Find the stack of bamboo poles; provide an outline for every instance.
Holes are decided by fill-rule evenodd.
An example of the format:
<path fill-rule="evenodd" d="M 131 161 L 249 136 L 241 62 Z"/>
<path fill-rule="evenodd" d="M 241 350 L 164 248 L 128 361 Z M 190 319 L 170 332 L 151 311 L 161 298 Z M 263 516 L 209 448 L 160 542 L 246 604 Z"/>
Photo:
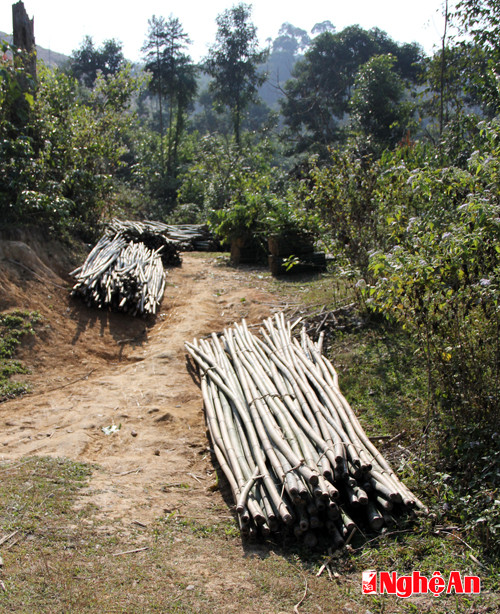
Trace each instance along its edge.
<path fill-rule="evenodd" d="M 264 322 L 260 337 L 250 332 L 245 321 L 225 331 L 222 337 L 212 333 L 211 340 L 198 340 L 184 344 L 201 371 L 201 384 L 208 426 L 215 456 L 231 487 L 242 532 L 265 536 L 288 527 L 309 545 L 314 545 L 320 535 L 327 531 L 334 547 L 341 547 L 359 525 L 378 531 L 395 523 L 394 516 L 405 508 L 425 507 L 398 478 L 386 460 L 369 439 L 339 388 L 337 374 L 330 362 L 322 355 L 322 337 L 314 344 L 303 328 L 300 341 L 292 336 L 292 326 L 281 314 Z"/>
<path fill-rule="evenodd" d="M 166 236 L 166 225 L 160 222 L 150 222 L 122 221 L 114 219 L 106 227 L 105 234 L 110 237 L 117 236 L 123 236 L 127 241 L 135 243 L 142 243 L 151 250 L 161 250 L 161 257 L 164 266 L 179 266 L 182 262 L 178 243 Z"/>
<path fill-rule="evenodd" d="M 141 222 L 131 221 L 122 221 L 114 218 L 107 226 L 107 232 L 110 234 L 124 234 L 135 238 L 135 240 L 142 240 L 150 247 L 151 247 L 143 237 L 162 236 L 172 245 L 176 245 L 179 249 L 187 251 L 194 250 L 201 251 L 205 251 L 216 248 L 216 242 L 206 225 L 185 224 L 181 225 L 166 224 L 156 221 L 145 221 Z M 164 263 L 167 264 L 177 264 L 174 262 Z"/>
<path fill-rule="evenodd" d="M 72 295 L 82 297 L 88 305 L 136 314 L 155 314 L 163 296 L 165 285 L 165 274 L 161 257 L 162 245 L 156 250 L 149 249 L 144 243 L 128 241 L 124 235 L 118 234 L 111 236 L 105 234 L 94 247 L 82 266 L 76 269 L 70 274 L 76 278 L 76 283 L 73 288 Z"/>

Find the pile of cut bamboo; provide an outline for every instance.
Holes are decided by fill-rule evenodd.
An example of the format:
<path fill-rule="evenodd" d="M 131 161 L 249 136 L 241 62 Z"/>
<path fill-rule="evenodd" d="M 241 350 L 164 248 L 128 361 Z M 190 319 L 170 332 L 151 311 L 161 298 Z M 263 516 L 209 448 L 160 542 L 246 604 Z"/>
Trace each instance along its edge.
<path fill-rule="evenodd" d="M 117 311 L 123 311 L 133 314 L 155 314 L 160 304 L 165 288 L 165 276 L 164 265 L 181 263 L 177 247 L 160 234 L 137 226 L 125 225 L 121 230 L 109 228 L 92 250 L 83 264 L 70 274 L 77 279 L 72 291 L 72 296 L 80 296 L 90 305 Z"/>
<path fill-rule="evenodd" d="M 159 252 L 164 266 L 177 266 L 182 263 L 178 243 L 172 240 L 166 235 L 165 230 L 166 225 L 159 222 L 148 222 L 122 221 L 115 219 L 106 226 L 105 235 L 111 237 L 122 236 L 130 243 L 143 243 L 150 250 Z"/>
<path fill-rule="evenodd" d="M 124 221 L 113 219 L 107 226 L 108 232 L 112 234 L 121 234 L 135 238 L 135 240 L 143 240 L 150 247 L 153 247 L 147 242 L 152 236 L 162 237 L 182 251 L 206 251 L 210 249 L 216 249 L 217 244 L 207 226 L 203 225 L 188 224 L 178 225 L 167 224 L 156 221 L 145 221 L 141 222 L 129 221 Z"/>
<path fill-rule="evenodd" d="M 186 348 L 199 367 L 207 422 L 215 455 L 231 487 L 242 533 L 267 535 L 289 527 L 309 545 L 314 545 L 322 531 L 330 533 L 333 547 L 341 547 L 359 525 L 376 530 L 395 524 L 394 516 L 405 509 L 424 506 L 398 478 L 386 460 L 369 439 L 339 388 L 337 374 L 331 363 L 322 354 L 322 336 L 316 344 L 302 329 L 300 341 L 292 335 L 292 325 L 281 314 L 264 321 L 260 337 L 251 332 L 244 321 L 225 331 L 223 335 L 186 343 Z"/>

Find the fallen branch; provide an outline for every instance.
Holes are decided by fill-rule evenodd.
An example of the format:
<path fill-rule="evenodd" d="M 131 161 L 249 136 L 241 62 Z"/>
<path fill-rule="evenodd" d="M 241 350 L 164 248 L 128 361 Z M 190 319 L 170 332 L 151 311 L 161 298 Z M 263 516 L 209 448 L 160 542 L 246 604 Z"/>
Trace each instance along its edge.
<path fill-rule="evenodd" d="M 45 390 L 42 391 L 38 394 L 44 394 L 52 392 L 72 385 L 80 381 L 82 381 L 89 378 L 88 377 L 95 371 L 95 369 L 91 369 L 87 374 L 72 381 L 62 385 Z"/>
<path fill-rule="evenodd" d="M 304 601 L 307 595 L 308 589 L 308 584 L 307 579 L 308 578 L 304 577 L 304 581 L 305 585 L 304 589 L 304 593 L 300 601 L 294 606 L 293 610 L 295 614 L 300 614 L 298 609 L 299 607 Z"/>
<path fill-rule="evenodd" d="M 8 541 L 13 537 L 18 534 L 19 531 L 17 530 L 12 533 L 8 535 L 1 539 L 0 540 L 0 546 L 1 546 Z"/>
<path fill-rule="evenodd" d="M 399 534 L 412 533 L 413 531 L 412 529 L 409 529 L 405 530 L 400 530 L 388 532 L 379 535 L 371 539 L 364 542 L 362 546 L 353 549 L 352 552 L 358 552 L 364 549 L 366 545 L 378 540 L 383 537 L 393 536 L 394 535 Z"/>
<path fill-rule="evenodd" d="M 150 548 L 147 546 L 145 547 L 139 548 L 131 550 L 115 553 L 114 552 L 113 556 L 118 556 L 136 553 L 147 550 Z"/>
<path fill-rule="evenodd" d="M 118 476 L 123 476 L 128 475 L 133 473 L 137 473 L 136 474 L 143 471 L 143 469 L 144 468 L 140 467 L 139 468 L 122 472 L 116 473 L 114 474 Z"/>

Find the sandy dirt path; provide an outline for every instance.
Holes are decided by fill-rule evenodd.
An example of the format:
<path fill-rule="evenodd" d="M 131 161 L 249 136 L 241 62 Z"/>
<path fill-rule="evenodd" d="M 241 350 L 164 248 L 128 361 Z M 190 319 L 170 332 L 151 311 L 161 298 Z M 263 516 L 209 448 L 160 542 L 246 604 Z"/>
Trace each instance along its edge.
<path fill-rule="evenodd" d="M 18 274 L 16 307 L 40 310 L 43 318 L 40 333 L 23 347 L 22 358 L 32 368 L 33 393 L 0 404 L 0 460 L 15 460 L 27 455 L 53 455 L 98 465 L 80 504 L 96 504 L 98 514 L 111 520 L 120 518 L 148 523 L 167 511 L 205 515 L 213 505 L 221 505 L 221 495 L 213 488 L 216 482 L 203 415 L 201 392 L 188 366 L 184 342 L 217 331 L 244 317 L 252 324 L 259 322 L 273 311 L 275 299 L 262 288 L 258 273 L 229 268 L 202 254 L 183 254 L 183 266 L 168 272 L 168 284 L 158 317 L 150 322 L 120 314 L 111 314 L 88 308 L 68 296 L 57 276 L 46 285 L 41 267 L 37 276 L 11 269 L 9 281 Z M 101 428 L 114 425 L 121 428 L 108 436 Z"/>

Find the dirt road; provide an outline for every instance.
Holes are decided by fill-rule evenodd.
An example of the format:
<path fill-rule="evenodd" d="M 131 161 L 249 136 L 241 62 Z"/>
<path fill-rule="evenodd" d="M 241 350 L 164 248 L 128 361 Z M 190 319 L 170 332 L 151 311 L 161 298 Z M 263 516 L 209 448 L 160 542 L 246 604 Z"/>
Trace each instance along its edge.
<path fill-rule="evenodd" d="M 112 314 L 88 308 L 68 295 L 65 282 L 54 273 L 48 274 L 35 254 L 31 254 L 30 271 L 11 264 L 3 276 L 4 299 L 8 296 L 12 306 L 41 311 L 42 321 L 37 337 L 26 342 L 21 357 L 31 369 L 32 394 L 0 404 L 0 460 L 13 460 L 28 455 L 51 455 L 98 464 L 82 503 L 95 503 L 99 515 L 110 519 L 125 518 L 149 523 L 167 510 L 177 510 L 181 515 L 188 505 L 191 513 L 204 514 L 221 494 L 211 491 L 216 479 L 208 448 L 200 390 L 188 367 L 183 342 L 217 331 L 245 316 L 251 324 L 269 315 L 276 299 L 260 287 L 259 275 L 222 266 L 213 258 L 199 254 L 184 254 L 182 267 L 171 269 L 168 274 L 168 285 L 158 317 L 150 322 L 120 314 Z M 117 431 L 108 435 L 101 429 L 115 425 Z"/>

